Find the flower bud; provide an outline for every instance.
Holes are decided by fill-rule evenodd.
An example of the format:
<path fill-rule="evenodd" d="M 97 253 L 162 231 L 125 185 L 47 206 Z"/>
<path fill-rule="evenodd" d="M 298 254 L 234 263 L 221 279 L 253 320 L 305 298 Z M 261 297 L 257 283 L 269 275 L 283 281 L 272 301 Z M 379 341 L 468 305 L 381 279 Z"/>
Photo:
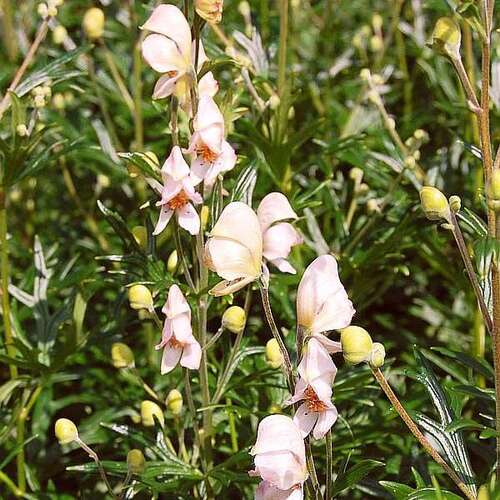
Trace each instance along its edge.
<path fill-rule="evenodd" d="M 146 462 L 143 454 L 141 450 L 137 449 L 133 449 L 128 452 L 127 457 L 127 466 L 130 473 L 135 474 L 140 474 L 144 471 Z"/>
<path fill-rule="evenodd" d="M 78 431 L 76 425 L 70 420 L 65 418 L 61 418 L 56 421 L 54 429 L 56 438 L 57 438 L 60 444 L 67 444 L 77 439 L 78 439 Z"/>
<path fill-rule="evenodd" d="M 354 167 L 350 169 L 349 174 L 350 179 L 356 182 L 357 183 L 361 183 L 364 174 L 363 170 L 357 167 Z"/>
<path fill-rule="evenodd" d="M 64 96 L 62 93 L 56 93 L 52 99 L 52 103 L 55 109 L 60 110 L 64 109 L 66 104 Z"/>
<path fill-rule="evenodd" d="M 492 210 L 499 211 L 500 209 L 500 169 L 496 168 L 493 171 L 487 187 L 488 205 Z"/>
<path fill-rule="evenodd" d="M 160 422 L 161 426 L 165 425 L 164 424 L 164 417 L 163 413 L 161 409 L 155 402 L 147 400 L 141 401 L 141 416 L 142 424 L 147 427 L 155 426 L 155 419 Z"/>
<path fill-rule="evenodd" d="M 128 296 L 131 308 L 136 310 L 145 309 L 150 310 L 153 306 L 153 299 L 151 293 L 147 287 L 143 285 L 140 284 L 131 286 L 128 290 Z"/>
<path fill-rule="evenodd" d="M 178 263 L 178 255 L 177 250 L 173 250 L 169 256 L 167 262 L 167 268 L 168 272 L 173 273 L 174 273 L 177 267 Z"/>
<path fill-rule="evenodd" d="M 273 338 L 269 340 L 266 344 L 265 352 L 266 358 L 268 365 L 275 369 L 279 368 L 283 363 L 284 359 L 278 344 L 277 340 Z"/>
<path fill-rule="evenodd" d="M 135 226 L 132 230 L 132 234 L 134 238 L 137 243 L 142 249 L 146 249 L 147 248 L 148 238 L 147 231 L 146 227 L 139 225 L 140 226 Z"/>
<path fill-rule="evenodd" d="M 374 198 L 372 198 L 366 201 L 366 208 L 368 212 L 369 213 L 377 213 L 381 211 L 380 206 L 378 200 Z"/>
<path fill-rule="evenodd" d="M 226 309 L 222 317 L 222 326 L 233 333 L 237 334 L 241 332 L 244 328 L 246 323 L 246 314 L 244 309 L 238 306 L 232 306 Z"/>
<path fill-rule="evenodd" d="M 38 5 L 37 10 L 38 14 L 43 18 L 41 19 L 45 19 L 47 18 L 49 14 L 48 12 L 48 8 L 47 4 L 42 2 Z"/>
<path fill-rule="evenodd" d="M 118 342 L 112 344 L 111 350 L 111 354 L 113 366 L 118 369 L 123 368 L 131 368 L 135 366 L 134 355 L 132 351 L 127 345 L 123 343 Z"/>
<path fill-rule="evenodd" d="M 381 36 L 377 35 L 375 35 L 370 38 L 370 49 L 374 52 L 378 52 L 382 50 L 384 46 L 383 40 Z"/>
<path fill-rule="evenodd" d="M 205 229 L 207 225 L 209 218 L 210 213 L 209 208 L 207 205 L 203 205 L 200 212 L 200 217 L 202 229 Z"/>
<path fill-rule="evenodd" d="M 486 484 L 482 484 L 484 485 L 481 485 L 478 491 L 477 500 L 490 500 L 489 488 L 488 487 Z"/>
<path fill-rule="evenodd" d="M 450 208 L 447 200 L 443 193 L 435 187 L 426 186 L 421 189 L 420 194 L 421 205 L 426 217 L 430 220 L 434 220 L 445 219 L 449 221 L 450 217 Z"/>
<path fill-rule="evenodd" d="M 382 343 L 375 342 L 373 343 L 370 357 L 370 365 L 375 368 L 379 368 L 384 365 L 385 357 L 385 349 Z"/>
<path fill-rule="evenodd" d="M 94 7 L 87 10 L 83 18 L 83 28 L 88 38 L 92 39 L 96 39 L 101 37 L 103 33 L 105 20 L 104 12 L 100 9 L 96 7 Z"/>
<path fill-rule="evenodd" d="M 67 32 L 66 28 L 62 25 L 57 25 L 54 29 L 52 33 L 52 38 L 53 42 L 57 45 L 59 45 L 63 43 L 67 37 Z"/>
<path fill-rule="evenodd" d="M 20 137 L 24 137 L 28 135 L 28 130 L 26 125 L 24 124 L 18 124 L 16 128 L 16 132 Z"/>
<path fill-rule="evenodd" d="M 271 109 L 271 110 L 275 110 L 279 107 L 280 103 L 280 98 L 278 95 L 274 94 L 272 95 L 271 95 L 268 102 Z"/>
<path fill-rule="evenodd" d="M 217 24 L 221 21 L 222 17 L 223 4 L 223 0 L 195 0 L 195 8 L 196 12 L 200 17 L 209 22 Z"/>
<path fill-rule="evenodd" d="M 345 361 L 351 364 L 357 364 L 369 360 L 371 355 L 373 343 L 369 333 L 363 328 L 356 326 L 349 326 L 341 331 L 341 342 L 343 354 Z"/>
<path fill-rule="evenodd" d="M 177 416 L 181 414 L 183 405 L 183 398 L 181 393 L 176 389 L 172 389 L 168 394 L 166 400 L 166 405 L 168 409 L 173 415 Z"/>
<path fill-rule="evenodd" d="M 436 23 L 432 36 L 433 47 L 441 53 L 448 56 L 452 59 L 458 60 L 460 57 L 461 33 L 459 25 L 452 19 L 447 17 L 441 17 Z"/>
<path fill-rule="evenodd" d="M 404 163 L 405 167 L 410 169 L 414 169 L 416 165 L 416 161 L 414 156 L 409 156 L 405 158 Z"/>
<path fill-rule="evenodd" d="M 454 213 L 458 213 L 460 211 L 461 207 L 461 201 L 460 197 L 456 195 L 452 195 L 449 199 L 449 204 L 450 208 Z"/>
<path fill-rule="evenodd" d="M 363 81 L 367 81 L 370 79 L 371 75 L 370 69 L 366 68 L 362 68 L 360 72 L 360 77 Z"/>

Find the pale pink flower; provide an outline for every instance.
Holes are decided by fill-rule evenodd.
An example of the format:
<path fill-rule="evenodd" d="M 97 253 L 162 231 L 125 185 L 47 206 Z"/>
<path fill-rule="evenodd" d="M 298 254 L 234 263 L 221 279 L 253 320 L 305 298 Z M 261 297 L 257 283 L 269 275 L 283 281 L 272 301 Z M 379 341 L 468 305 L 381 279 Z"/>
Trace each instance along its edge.
<path fill-rule="evenodd" d="M 190 88 L 192 84 L 194 71 L 193 65 L 195 48 L 192 41 L 190 27 L 183 13 L 174 5 L 162 4 L 155 8 L 142 28 L 154 33 L 147 36 L 142 43 L 142 53 L 144 58 L 153 69 L 162 74 L 155 86 L 153 94 L 154 99 L 164 98 L 173 94 L 177 96 L 183 109 L 188 111 L 190 106 Z M 211 73 L 207 73 L 199 81 L 199 93 L 203 92 L 209 95 L 215 95 L 218 89 L 218 85 Z M 207 59 L 201 43 L 199 44 L 198 71 Z"/>
<path fill-rule="evenodd" d="M 304 499 L 302 486 L 297 486 L 287 490 L 282 490 L 274 486 L 270 483 L 266 481 L 262 481 L 258 486 L 255 492 L 254 500 L 300 500 Z"/>
<path fill-rule="evenodd" d="M 207 266 L 224 280 L 213 288 L 210 293 L 217 296 L 233 293 L 259 278 L 262 273 L 262 235 L 257 215 L 249 206 L 241 202 L 232 202 L 225 207 L 210 234 L 205 246 L 205 261 Z"/>
<path fill-rule="evenodd" d="M 305 454 L 305 447 L 301 432 L 290 417 L 283 415 L 271 415 L 266 417 L 259 423 L 256 443 L 250 452 L 254 457 L 255 470 L 249 473 L 254 476 L 258 476 L 271 485 L 281 490 L 289 490 L 293 488 L 300 488 L 308 476 Z"/>
<path fill-rule="evenodd" d="M 159 218 L 153 233 L 155 235 L 159 234 L 164 230 L 174 213 L 176 214 L 179 225 L 188 231 L 192 236 L 198 234 L 200 229 L 200 219 L 198 214 L 193 206 L 190 202 L 197 204 L 203 202 L 200 194 L 196 192 L 190 177 L 190 170 L 182 155 L 181 149 L 177 146 L 174 146 L 170 155 L 165 162 L 161 170 L 163 182 L 163 185 L 157 181 L 152 179 L 147 179 L 150 184 L 161 196 L 161 200 L 155 204 L 161 207 Z"/>
<path fill-rule="evenodd" d="M 297 293 L 297 320 L 299 327 L 303 328 L 307 334 L 318 334 L 331 330 L 346 328 L 350 323 L 355 311 L 339 278 L 337 262 L 332 255 L 322 255 L 314 260 L 306 269 L 300 282 Z"/>
<path fill-rule="evenodd" d="M 297 272 L 286 259 L 290 253 L 292 246 L 302 243 L 303 241 L 302 237 L 291 224 L 283 221 L 289 219 L 297 219 L 298 217 L 292 208 L 286 197 L 282 193 L 274 192 L 265 196 L 262 200 L 257 209 L 257 214 L 263 234 L 263 257 L 277 267 L 280 271 L 294 274 Z"/>
<path fill-rule="evenodd" d="M 199 343 L 194 337 L 192 333 L 191 320 L 191 310 L 186 300 L 179 287 L 175 284 L 170 287 L 167 300 L 161 311 L 166 315 L 164 324 L 161 343 L 154 347 L 158 350 L 164 348 L 161 363 L 161 373 L 166 374 L 173 370 L 179 362 L 184 367 L 191 369 L 198 369 L 200 364 L 201 356 L 201 348 Z"/>
<path fill-rule="evenodd" d="M 193 121 L 194 132 L 190 140 L 189 149 L 185 151 L 194 155 L 194 159 L 191 166 L 193 181 L 195 185 L 203 181 L 209 189 L 214 184 L 218 175 L 226 172 L 232 169 L 236 162 L 236 155 L 233 149 L 224 137 L 224 119 L 215 101 L 208 94 L 200 97 L 197 113 Z"/>

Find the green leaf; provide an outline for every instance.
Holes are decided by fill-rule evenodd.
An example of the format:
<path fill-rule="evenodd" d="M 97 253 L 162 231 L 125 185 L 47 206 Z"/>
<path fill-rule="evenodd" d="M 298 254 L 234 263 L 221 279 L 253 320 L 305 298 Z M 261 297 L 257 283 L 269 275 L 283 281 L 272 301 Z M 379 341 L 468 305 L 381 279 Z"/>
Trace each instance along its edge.
<path fill-rule="evenodd" d="M 379 481 L 379 483 L 397 499 L 395 500 L 406 500 L 410 494 L 416 491 L 409 486 L 404 484 L 390 481 Z"/>
<path fill-rule="evenodd" d="M 126 160 L 128 162 L 134 167 L 136 167 L 143 176 L 151 178 L 161 182 L 161 178 L 159 166 L 155 164 L 151 157 L 149 157 L 146 153 L 138 152 L 127 152 L 125 153 L 118 153 L 119 157 Z"/>
<path fill-rule="evenodd" d="M 357 484 L 374 469 L 380 467 L 384 466 L 384 463 L 379 461 L 367 459 L 366 460 L 362 460 L 346 471 L 338 475 L 333 485 L 332 491 L 332 495 L 337 495 L 343 491 L 356 485 Z"/>

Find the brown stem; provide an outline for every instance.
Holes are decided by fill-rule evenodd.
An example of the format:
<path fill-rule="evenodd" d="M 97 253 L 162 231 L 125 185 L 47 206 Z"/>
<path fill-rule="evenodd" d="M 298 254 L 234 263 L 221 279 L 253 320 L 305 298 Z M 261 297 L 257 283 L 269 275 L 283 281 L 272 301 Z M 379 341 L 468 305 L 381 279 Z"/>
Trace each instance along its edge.
<path fill-rule="evenodd" d="M 389 400 L 394 408 L 398 413 L 410 431 L 420 443 L 426 452 L 441 466 L 462 492 L 468 500 L 475 500 L 475 496 L 463 482 L 451 467 L 445 461 L 433 447 L 406 411 L 390 386 L 380 369 L 371 367 L 374 376 Z"/>

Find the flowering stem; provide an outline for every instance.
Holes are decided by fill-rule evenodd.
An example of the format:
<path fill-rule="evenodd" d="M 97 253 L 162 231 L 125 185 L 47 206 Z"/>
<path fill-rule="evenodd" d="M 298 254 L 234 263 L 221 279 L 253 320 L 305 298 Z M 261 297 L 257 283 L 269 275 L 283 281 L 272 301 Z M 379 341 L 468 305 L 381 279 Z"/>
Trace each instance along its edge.
<path fill-rule="evenodd" d="M 313 492 L 315 500 L 319 499 L 323 500 L 323 496 L 321 492 L 319 483 L 314 462 L 309 436 L 305 438 L 306 456 L 306 460 L 309 473 L 309 478 L 312 484 Z"/>
<path fill-rule="evenodd" d="M 333 478 L 333 450 L 332 433 L 330 428 L 326 435 L 326 485 L 325 496 L 326 500 L 329 500 L 332 496 L 331 492 L 333 484 L 332 480 Z"/>
<path fill-rule="evenodd" d="M 471 283 L 484 320 L 489 333 L 492 334 L 493 326 L 491 317 L 484 299 L 482 291 L 470 257 L 467 248 L 462 232 L 457 220 L 455 213 L 451 210 L 451 220 L 453 228 L 452 232 L 459 250 L 466 269 L 467 274 Z"/>
<path fill-rule="evenodd" d="M 222 325 L 217 331 L 203 347 L 203 350 L 206 351 L 212 347 L 221 336 L 224 332 L 224 329 Z"/>
<path fill-rule="evenodd" d="M 288 0 L 280 0 L 280 28 L 279 43 L 278 66 L 278 94 L 281 100 L 283 96 L 286 83 L 287 47 L 289 13 L 288 10 Z"/>
<path fill-rule="evenodd" d="M 466 497 L 468 500 L 475 500 L 475 496 L 467 486 L 463 482 L 455 472 L 445 461 L 433 447 L 421 431 L 404 408 L 398 398 L 393 391 L 380 369 L 371 367 L 372 371 L 375 378 L 379 384 L 394 408 L 400 416 L 410 431 L 420 443 L 424 449 L 445 471 Z"/>
<path fill-rule="evenodd" d="M 192 290 L 196 290 L 195 286 L 189 271 L 189 267 L 183 249 L 180 237 L 179 228 L 177 222 L 175 222 L 174 231 L 174 236 L 177 253 L 180 258 L 183 272 L 186 280 L 188 284 Z"/>
<path fill-rule="evenodd" d="M 4 113 L 10 104 L 10 91 L 14 91 L 24 75 L 25 72 L 33 60 L 35 54 L 46 35 L 48 28 L 48 21 L 46 18 L 40 25 L 36 34 L 35 38 L 26 55 L 22 63 L 18 69 L 12 81 L 2 99 L 0 103 L 0 119 L 2 118 Z"/>
<path fill-rule="evenodd" d="M 115 500 L 117 499 L 109 482 L 101 462 L 96 452 L 95 452 L 85 443 L 78 437 L 76 440 L 77 444 L 88 453 L 88 454 L 95 462 L 97 466 L 100 475 L 106 486 L 111 497 Z"/>
<path fill-rule="evenodd" d="M 273 316 L 269 298 L 268 288 L 259 282 L 259 286 L 265 315 L 273 336 L 277 342 L 284 360 L 284 371 L 290 393 L 293 395 L 294 390 L 294 386 L 291 361 L 288 352 L 277 327 Z"/>

